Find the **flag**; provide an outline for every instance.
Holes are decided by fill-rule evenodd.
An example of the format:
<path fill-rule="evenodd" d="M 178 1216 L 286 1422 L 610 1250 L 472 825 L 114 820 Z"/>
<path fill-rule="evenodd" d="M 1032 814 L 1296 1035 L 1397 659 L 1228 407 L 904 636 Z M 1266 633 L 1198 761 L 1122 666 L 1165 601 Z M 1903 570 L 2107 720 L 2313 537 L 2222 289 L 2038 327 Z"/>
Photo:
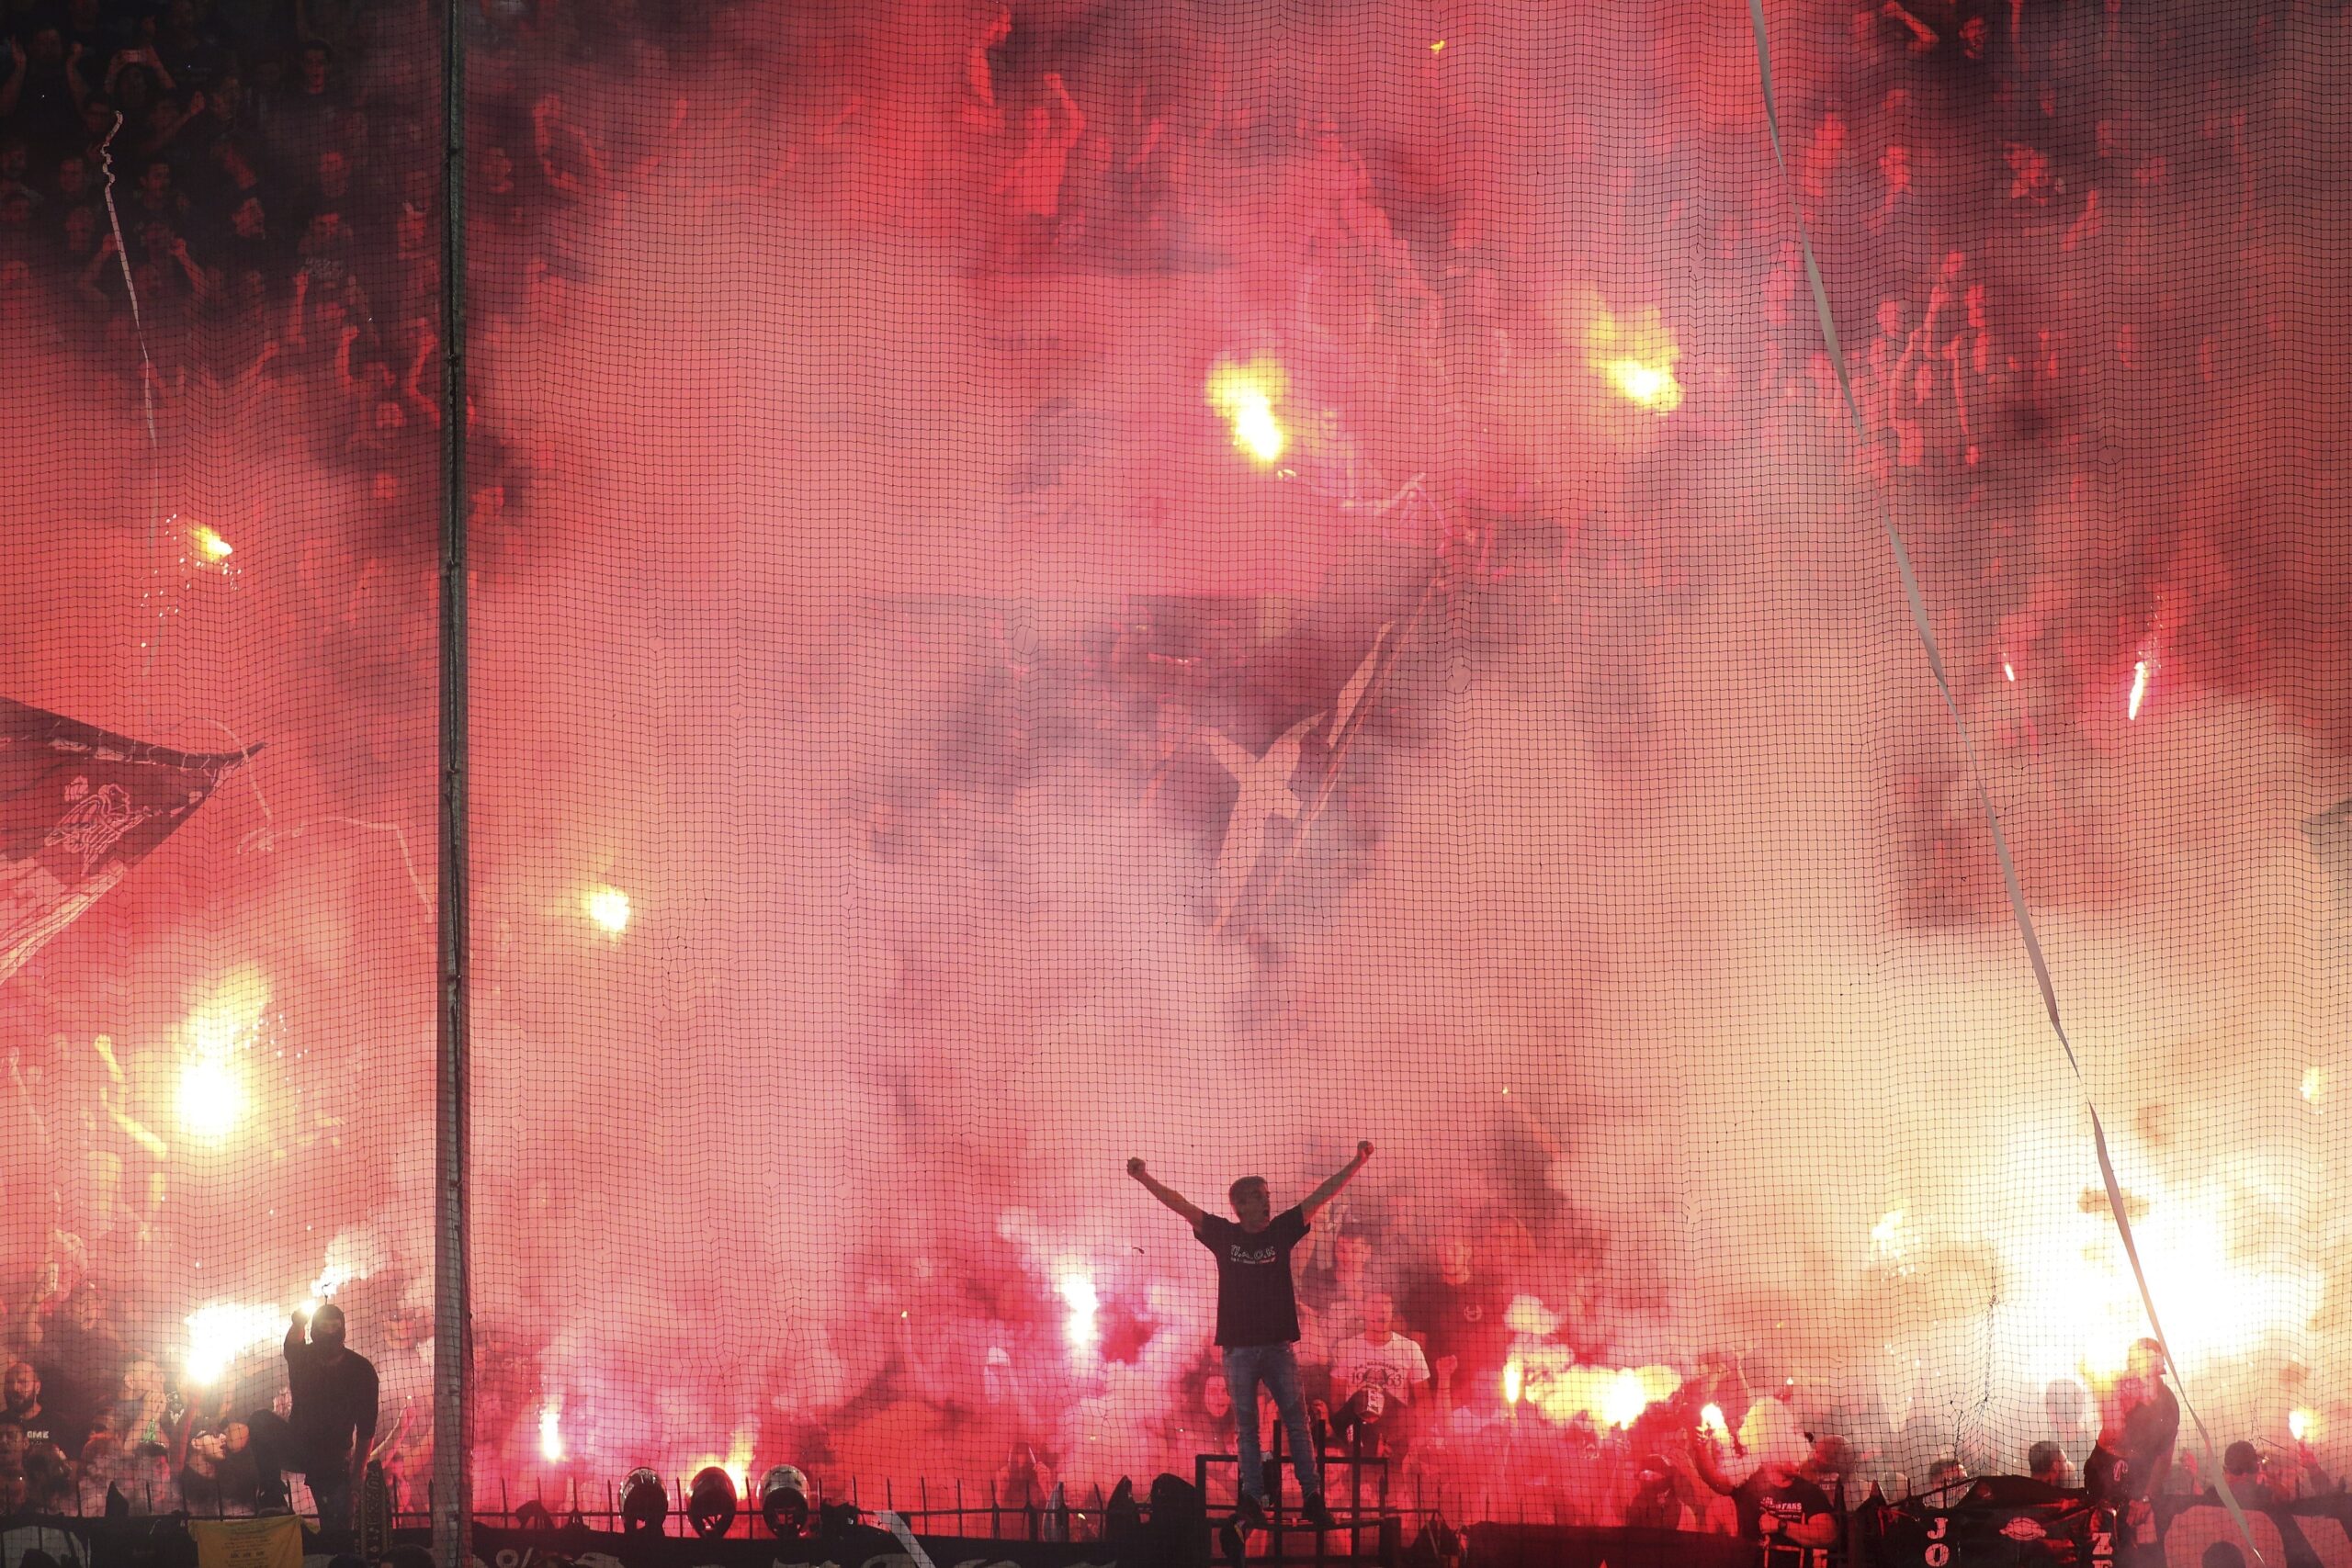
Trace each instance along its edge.
<path fill-rule="evenodd" d="M 50 940 L 96 902 L 201 805 L 226 777 L 260 748 L 230 753 L 195 755 L 147 745 L 0 697 L 0 984 L 4 984 Z"/>
<path fill-rule="evenodd" d="M 1256 651 L 1222 674 L 1204 672 L 1182 700 L 1188 716 L 1155 778 L 1154 788 L 1173 804 L 1190 798 L 1209 815 L 1206 846 L 1213 859 L 1210 919 L 1226 930 L 1275 896 L 1339 792 L 1359 737 L 1383 703 L 1394 667 L 1423 621 L 1435 587 L 1425 555 L 1401 550 L 1375 570 L 1374 591 L 1347 594 L 1279 635 L 1261 639 Z M 1224 608 L 1226 620 L 1248 619 L 1234 602 L 1195 602 L 1194 615 Z M 1166 626 L 1177 607 L 1172 602 L 1152 618 Z"/>
<path fill-rule="evenodd" d="M 195 1541 L 197 1568 L 300 1568 L 305 1557 L 301 1521 L 290 1514 L 258 1517 L 189 1521 L 187 1529 Z"/>

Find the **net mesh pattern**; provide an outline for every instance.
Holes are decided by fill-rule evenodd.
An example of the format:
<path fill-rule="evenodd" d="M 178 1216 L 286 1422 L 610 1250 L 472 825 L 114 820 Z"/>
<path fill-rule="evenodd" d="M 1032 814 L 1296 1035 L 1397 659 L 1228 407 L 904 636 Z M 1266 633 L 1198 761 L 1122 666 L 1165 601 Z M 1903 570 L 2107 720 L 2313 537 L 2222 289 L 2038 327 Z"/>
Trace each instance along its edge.
<path fill-rule="evenodd" d="M 610 1509 L 622 1476 L 801 1467 L 822 1497 L 901 1504 L 955 1534 L 1234 1451 L 1212 1258 L 1126 1165 L 1215 1217 L 1244 1175 L 1317 1212 L 1294 1263 L 1306 1398 L 1374 1417 L 1391 1504 L 1469 1519 L 1624 1523 L 1655 1458 L 1688 1529 L 1736 1523 L 1702 1481 L 1845 1438 L 1847 1498 L 2025 1469 L 2046 1440 L 2070 1483 L 2149 1389 L 2145 1315 L 2088 1135 L 2096 1103 L 2180 1388 L 2220 1443 L 2255 1441 L 2276 1496 L 2331 1490 L 2352 1419 L 2342 1359 L 2352 870 L 2344 489 L 2347 14 L 2336 4 L 1769 6 L 1785 165 L 1775 163 L 1743 6 L 896 0 L 881 6 L 500 0 L 468 13 L 465 466 L 445 491 L 441 17 L 413 3 L 102 3 L 16 13 L 1 100 L 0 1031 L 9 1055 L 0 1274 L 28 1458 L 4 1501 L 28 1512 L 250 1508 L 282 1468 L 325 1509 L 284 1402 L 292 1314 L 332 1300 L 380 1383 L 370 1440 L 401 1512 L 421 1515 L 433 1466 L 437 540 L 454 511 L 469 555 L 471 1474 L 481 1511 Z M 1977 795 L 1979 773 L 2006 834 L 2082 1073 L 2045 1019 Z M 1882 525 L 1906 539 L 1960 722 L 1937 694 Z M 1803 226 L 1855 393 L 1850 419 L 1799 243 Z"/>

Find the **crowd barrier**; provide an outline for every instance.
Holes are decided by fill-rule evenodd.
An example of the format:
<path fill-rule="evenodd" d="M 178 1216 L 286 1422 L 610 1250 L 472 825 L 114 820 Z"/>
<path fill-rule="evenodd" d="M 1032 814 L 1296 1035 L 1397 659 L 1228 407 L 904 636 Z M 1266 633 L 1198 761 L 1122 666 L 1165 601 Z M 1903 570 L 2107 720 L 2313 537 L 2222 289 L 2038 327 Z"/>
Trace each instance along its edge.
<path fill-rule="evenodd" d="M 929 1562 L 919 1562 L 892 1531 L 859 1523 L 807 1538 L 634 1533 L 574 1525 L 544 1530 L 478 1525 L 472 1536 L 475 1568 L 1168 1568 L 1169 1559 L 1205 1561 L 1205 1552 L 1168 1553 L 1158 1542 L 1050 1541 L 921 1534 L 912 1538 Z M 1859 1514 L 1845 1543 L 1826 1560 L 1837 1568 L 1966 1568 L 2129 1562 L 2109 1516 L 2071 1495 L 2058 1502 L 1962 1504 L 1946 1509 L 1912 1505 L 1888 1511 L 1867 1528 Z M 24 1516 L 0 1522 L 0 1568 L 329 1568 L 343 1555 L 292 1518 L 206 1521 L 169 1517 L 102 1519 Z M 1757 1550 L 1730 1537 L 1647 1529 L 1487 1523 L 1465 1531 L 1465 1568 L 1755 1568 Z M 2352 1495 L 2245 1510 L 2256 1547 L 2269 1568 L 2352 1568 Z M 2225 1510 L 2211 1500 L 2178 1499 L 2161 1505 L 2156 1515 L 2164 1568 L 2210 1568 L 2217 1562 L 2245 1563 L 2244 1543 Z M 430 1568 L 427 1531 L 401 1529 L 382 1557 L 395 1568 Z"/>

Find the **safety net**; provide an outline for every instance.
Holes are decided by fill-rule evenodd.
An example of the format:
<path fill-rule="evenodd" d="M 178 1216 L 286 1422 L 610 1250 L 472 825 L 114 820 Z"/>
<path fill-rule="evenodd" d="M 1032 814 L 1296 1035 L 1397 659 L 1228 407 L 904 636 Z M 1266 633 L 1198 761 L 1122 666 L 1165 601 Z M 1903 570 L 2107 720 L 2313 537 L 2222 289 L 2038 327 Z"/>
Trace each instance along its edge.
<path fill-rule="evenodd" d="M 1329 1498 L 1356 1520 L 1804 1535 L 1815 1486 L 1860 1563 L 1905 1501 L 2028 1472 L 2168 1529 L 2203 1488 L 2245 1506 L 2196 1542 L 2301 1517 L 2313 1551 L 2352 1439 L 2342 1190 L 2352 1156 L 2352 531 L 2344 511 L 2352 13 L 2329 0 L 1701 0 L 1570 6 L 1544 0 L 481 0 L 450 19 L 423 0 L 74 0 L 8 6 L 0 81 L 0 1018 L 3 1515 L 267 1515 L 415 1527 L 459 1476 L 485 1529 L 637 1512 L 758 1514 L 771 1480 L 938 1535 L 1091 1539 L 1170 1473 L 1223 1519 L 1243 1482 L 1234 1398 L 1292 1461 L 1291 1381 Z"/>

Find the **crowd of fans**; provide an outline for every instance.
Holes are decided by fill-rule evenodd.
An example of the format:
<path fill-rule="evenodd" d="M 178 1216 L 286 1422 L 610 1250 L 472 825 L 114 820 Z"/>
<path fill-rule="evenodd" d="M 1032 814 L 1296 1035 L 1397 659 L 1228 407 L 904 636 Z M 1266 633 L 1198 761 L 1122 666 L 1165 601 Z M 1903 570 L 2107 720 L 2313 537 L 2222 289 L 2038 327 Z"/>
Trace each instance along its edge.
<path fill-rule="evenodd" d="M 367 475 L 386 506 L 413 497 L 438 424 L 439 191 L 433 8 L 415 0 L 71 0 L 11 10 L 0 89 L 0 317 L 118 376 L 126 406 L 303 431 L 319 460 Z M 1930 563 L 1989 585 L 1965 603 L 2006 605 L 1970 639 L 1963 679 L 1988 735 L 2020 749 L 2042 744 L 2086 671 L 2109 659 L 2033 593 L 2037 542 L 2011 502 L 2031 435 L 2122 372 L 2150 403 L 2191 407 L 2230 377 L 2246 344 L 2271 333 L 2250 273 L 2236 306 L 2184 321 L 2060 299 L 2020 320 L 2021 279 L 2104 279 L 2199 211 L 2254 224 L 2245 105 L 2217 77 L 2193 130 L 2160 135 L 2145 118 L 2095 118 L 2061 95 L 2083 51 L 2125 73 L 2137 38 L 2117 6 L 2045 39 L 2020 8 L 1887 5 L 1857 9 L 1859 50 L 1954 66 L 2001 58 L 1992 116 L 2007 135 L 1990 204 L 1951 199 L 1985 173 L 1956 168 L 1909 86 L 1819 116 L 1794 152 L 1802 204 L 1832 264 L 1871 254 L 1839 275 L 1883 281 L 1849 350 L 1864 425 L 1860 471 L 1934 497 L 1942 514 L 1974 521 L 1925 543 Z M 1171 265 L 1218 233 L 1217 203 L 1272 137 L 1322 184 L 1324 220 L 1275 255 L 1301 262 L 1279 288 L 1243 288 L 1236 309 L 1288 323 L 1301 370 L 1343 361 L 1357 423 L 1391 432 L 1382 466 L 1404 472 L 1433 447 L 1511 398 L 1551 307 L 1545 265 L 1508 223 L 1407 210 L 1334 129 L 1117 98 L 1059 71 L 1001 71 L 1011 13 L 983 6 L 969 39 L 956 124 L 990 152 L 1001 219 L 986 261 L 994 267 Z M 1807 1391 L 1715 1364 L 1627 1427 L 1541 1418 L 1504 1393 L 1516 1343 L 1573 1339 L 1576 1312 L 1513 1325 L 1535 1239 L 1505 1223 L 1419 1258 L 1385 1256 L 1370 1233 L 1344 1231 L 1305 1288 L 1310 1393 L 1335 1450 L 1367 1444 L 1465 1518 L 1495 1515 L 1739 1529 L 1736 1461 L 1767 1452 L 1796 1479 L 1849 1483 L 1871 1455 L 1953 1447 L 1954 1435 L 1844 1430 L 1845 1449 L 1790 1448 Z M 125 1341 L 96 1283 L 51 1274 L 14 1317 L 0 1432 L 0 1507 L 64 1512 L 236 1506 L 259 1495 L 247 1424 L 183 1386 L 165 1345 Z M 1750 350 L 1692 357 L 1680 367 L 1702 404 L 1770 407 L 1833 443 L 1847 420 L 1778 196 L 1760 187 L 1751 204 L 1678 203 L 1679 241 L 1726 279 L 1762 275 L 1766 333 Z M 487 238 L 569 206 L 587 214 L 639 176 L 547 93 L 475 141 L 469 201 Z M 1461 439 L 1447 497 L 1473 515 L 1542 510 L 1547 483 L 1508 452 Z M 1932 783 L 1917 803 L 1928 905 L 1962 904 L 1993 886 L 1964 856 Z M 1629 515 L 1575 540 L 1645 592 L 1676 586 L 1675 541 Z M 2218 1481 L 2244 1497 L 2292 1496 L 2324 1483 L 2308 1451 L 2237 1445 Z M 1163 1431 L 1172 1469 L 1222 1442 L 1224 1382 L 1204 1366 Z M 2093 1458 L 2088 1412 L 2032 1452 L 1999 1458 L 2072 1481 Z M 1049 1419 L 997 1483 L 1012 1506 L 1035 1506 L 1057 1454 Z M 485 50 L 514 53 L 542 21 L 539 8 L 491 3 L 478 18 Z M 1645 224 L 1628 171 L 1589 216 L 1603 251 Z M 867 107 L 853 91 L 825 107 L 797 159 L 855 139 Z M 492 430 L 479 446 L 477 513 L 512 505 Z M 1913 1486 L 1888 1470 L 1871 1476 L 1891 1496 Z M 141 1218 L 107 1229 L 128 1247 Z M 1605 1365 L 1608 1345 L 1569 1347 Z"/>
<path fill-rule="evenodd" d="M 1959 1502 L 1972 1475 L 2020 1475 L 2109 1498 L 2194 1495 L 2212 1488 L 2188 1444 L 2173 1462 L 2180 1419 L 2152 1341 L 2136 1348 L 2128 1367 L 2092 1390 L 2071 1379 L 2052 1384 L 2046 1402 L 2047 1437 L 2010 1446 L 1982 1432 L 1962 1434 L 1921 1409 L 1896 1427 L 1877 1400 L 1849 1406 L 1802 1374 L 1723 1356 L 1687 1370 L 1670 1393 L 1650 1399 L 1636 1416 L 1558 1408 L 1537 1385 L 1562 1366 L 1611 1364 L 1574 1312 L 1555 1314 L 1526 1290 L 1534 1253 L 1524 1231 L 1505 1222 L 1476 1239 L 1447 1238 L 1427 1258 L 1385 1256 L 1362 1230 L 1344 1230 L 1302 1279 L 1300 1365 L 1323 1453 L 1386 1458 L 1393 1496 L 1453 1517 L 1734 1531 L 1753 1527 L 1754 1492 L 1798 1476 L 1824 1488 L 1838 1512 L 1925 1495 Z M 2309 1442 L 2285 1438 L 2232 1444 L 2222 1461 L 2234 1491 L 2249 1506 L 2282 1504 L 2337 1491 Z M 1212 1448 L 1230 1408 L 1214 1364 L 1206 1365 L 1170 1434 L 1171 1450 L 1193 1441 Z M 1338 1497 L 1352 1483 L 1327 1469 L 1327 1483 Z M 1269 1399 L 1261 1426 L 1275 1428 Z"/>
<path fill-rule="evenodd" d="M 73 2 L 16 17 L 0 99 L 0 297 L 15 316 L 35 311 L 61 343 L 135 378 L 143 355 L 153 389 L 167 397 L 251 392 L 266 383 L 297 386 L 305 399 L 330 389 L 350 403 L 350 440 L 387 445 L 436 417 L 435 386 L 423 378 L 436 346 L 435 158 L 424 95 L 409 90 L 430 51 L 430 19 L 419 6 L 170 5 Z"/>

